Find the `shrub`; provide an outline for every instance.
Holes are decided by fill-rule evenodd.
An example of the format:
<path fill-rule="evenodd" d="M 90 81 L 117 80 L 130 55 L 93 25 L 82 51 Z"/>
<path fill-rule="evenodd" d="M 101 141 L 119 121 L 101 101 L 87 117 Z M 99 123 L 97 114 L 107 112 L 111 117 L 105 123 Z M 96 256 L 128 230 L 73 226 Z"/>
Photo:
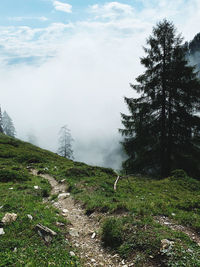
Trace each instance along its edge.
<path fill-rule="evenodd" d="M 27 174 L 26 173 L 13 170 L 3 169 L 1 169 L 0 172 L 0 182 L 19 182 L 29 180 L 29 178 Z"/>
<path fill-rule="evenodd" d="M 28 163 L 26 164 L 35 163 L 39 163 L 46 162 L 45 157 L 42 156 L 42 155 L 31 153 L 24 153 L 17 157 L 17 161 L 20 163 Z"/>
<path fill-rule="evenodd" d="M 110 246 L 108 247 L 114 248 L 118 247 L 122 244 L 123 240 L 122 234 L 123 230 L 123 226 L 120 220 L 118 219 L 112 218 L 108 218 L 110 219 L 105 219 L 107 220 L 103 223 L 102 230 L 102 240 L 104 244 L 105 247 Z"/>
<path fill-rule="evenodd" d="M 171 173 L 173 178 L 178 179 L 183 179 L 188 177 L 187 173 L 183 170 L 181 169 L 175 169 L 177 170 L 173 170 Z"/>

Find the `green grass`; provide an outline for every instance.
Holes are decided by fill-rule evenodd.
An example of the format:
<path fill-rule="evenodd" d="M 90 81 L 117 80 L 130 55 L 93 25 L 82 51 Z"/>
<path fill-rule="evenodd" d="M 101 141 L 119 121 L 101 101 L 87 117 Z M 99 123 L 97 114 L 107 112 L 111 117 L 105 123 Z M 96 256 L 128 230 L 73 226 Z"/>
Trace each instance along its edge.
<path fill-rule="evenodd" d="M 26 169 L 26 163 L 28 162 L 19 161 L 20 155 L 23 155 L 23 151 L 32 154 L 32 149 L 36 154 L 38 150 L 38 155 L 37 160 L 43 153 L 43 156 L 47 155 L 47 158 L 53 158 L 53 154 L 44 152 L 40 149 L 13 139 L 0 135 L 0 142 L 0 206 L 4 206 L 0 210 L 0 221 L 7 212 L 18 214 L 17 221 L 3 226 L 5 233 L 5 235 L 0 236 L 0 266 L 75 266 L 79 266 L 78 259 L 70 257 L 69 252 L 71 250 L 70 245 L 65 238 L 67 231 L 56 226 L 56 222 L 63 222 L 67 225 L 68 223 L 59 214 L 58 210 L 47 204 L 42 203 L 43 197 L 47 197 L 50 193 L 50 186 L 48 182 L 41 178 L 32 176 Z M 50 228 L 56 232 L 57 236 L 53 239 L 52 243 L 47 245 L 35 230 L 36 223 L 40 223 Z M 33 216 L 33 220 L 31 220 L 26 216 L 29 214 Z M 39 185 L 39 190 L 34 189 L 34 185 Z"/>
<path fill-rule="evenodd" d="M 113 189 L 114 182 L 116 178 L 115 172 L 111 169 L 92 166 L 62 158 L 58 155 L 12 138 L 0 134 L 0 206 L 4 204 L 4 208 L 0 210 L 0 219 L 7 211 L 18 213 L 18 220 L 14 223 L 5 227 L 6 234 L 0 238 L 0 259 L 4 259 L 4 266 L 7 260 L 12 267 L 13 262 L 17 262 L 18 266 L 30 263 L 30 267 L 39 262 L 39 266 L 50 266 L 47 262 L 55 262 L 61 266 L 65 266 L 63 262 L 73 266 L 78 259 L 70 259 L 68 252 L 69 248 L 64 239 L 65 233 L 55 226 L 56 221 L 61 220 L 56 210 L 51 207 L 46 207 L 42 202 L 42 197 L 49 194 L 49 185 L 40 178 L 31 176 L 27 171 L 27 167 L 38 169 L 40 174 L 47 173 L 59 180 L 66 179 L 67 188 L 77 201 L 81 202 L 87 215 L 95 212 L 106 213 L 106 220 L 102 222 L 102 240 L 106 246 L 117 252 L 123 257 L 133 258 L 136 266 L 149 266 L 151 262 L 165 266 L 200 266 L 200 248 L 183 233 L 175 232 L 164 226 L 160 225 L 154 221 L 153 216 L 164 215 L 179 223 L 190 227 L 199 232 L 200 228 L 200 182 L 189 177 L 181 171 L 177 171 L 170 177 L 160 180 L 137 176 L 119 180 L 116 193 Z M 58 236 L 48 248 L 34 231 L 34 226 L 39 222 L 58 232 Z M 162 238 L 174 241 L 174 245 L 172 249 L 160 252 Z M 31 214 L 34 218 L 33 222 L 27 219 L 27 214 Z M 42 188 L 37 191 L 33 190 L 33 185 L 38 185 Z M 17 252 L 13 253 L 14 247 L 17 247 Z M 57 199 L 56 194 L 50 199 Z M 15 188 L 10 191 L 10 187 Z"/>

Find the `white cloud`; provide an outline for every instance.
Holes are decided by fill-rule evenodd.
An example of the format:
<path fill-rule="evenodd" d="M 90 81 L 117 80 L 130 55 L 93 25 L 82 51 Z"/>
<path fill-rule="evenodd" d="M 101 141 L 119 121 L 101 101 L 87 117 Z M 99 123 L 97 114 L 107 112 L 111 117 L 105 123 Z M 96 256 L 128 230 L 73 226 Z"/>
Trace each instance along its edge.
<path fill-rule="evenodd" d="M 16 21 L 31 20 L 46 21 L 48 21 L 48 18 L 44 16 L 38 17 L 32 17 L 28 16 L 30 17 L 9 17 L 8 19 L 11 21 Z"/>
<path fill-rule="evenodd" d="M 119 17 L 120 16 L 133 15 L 134 10 L 132 6 L 130 5 L 124 4 L 117 2 L 110 2 L 103 5 L 96 4 L 91 6 L 91 10 L 95 15 L 96 13 L 96 18 L 110 18 L 110 19 Z"/>
<path fill-rule="evenodd" d="M 7 110 L 13 119 L 20 137 L 25 136 L 33 127 L 36 135 L 40 137 L 40 144 L 49 149 L 56 149 L 57 135 L 59 127 L 67 123 L 75 140 L 75 150 L 78 160 L 92 162 L 98 164 L 103 163 L 103 157 L 108 151 L 113 140 L 113 146 L 117 146 L 118 140 L 117 130 L 120 126 L 120 112 L 126 112 L 126 107 L 123 100 L 123 96 L 133 96 L 134 92 L 129 87 L 129 82 L 134 82 L 134 78 L 143 71 L 138 59 L 143 55 L 142 47 L 156 22 L 164 18 L 172 20 L 188 41 L 199 31 L 200 19 L 200 2 L 196 0 L 183 1 L 165 0 L 142 0 L 144 7 L 139 10 L 129 5 L 125 5 L 118 2 L 113 2 L 102 5 L 95 5 L 89 8 L 88 19 L 75 21 L 68 24 L 60 23 L 54 23 L 45 28 L 17 27 L 0 27 L 0 59 L 6 60 L 16 56 L 23 57 L 28 57 L 32 56 L 45 58 L 52 57 L 38 66 L 19 65 L 15 66 L 3 66 L 0 70 L 0 88 L 2 108 Z M 112 159 L 116 157 L 111 155 Z"/>
<path fill-rule="evenodd" d="M 68 13 L 71 13 L 72 11 L 72 5 L 68 4 L 69 3 L 65 3 L 55 0 L 53 2 L 53 4 L 56 10 L 61 11 Z"/>

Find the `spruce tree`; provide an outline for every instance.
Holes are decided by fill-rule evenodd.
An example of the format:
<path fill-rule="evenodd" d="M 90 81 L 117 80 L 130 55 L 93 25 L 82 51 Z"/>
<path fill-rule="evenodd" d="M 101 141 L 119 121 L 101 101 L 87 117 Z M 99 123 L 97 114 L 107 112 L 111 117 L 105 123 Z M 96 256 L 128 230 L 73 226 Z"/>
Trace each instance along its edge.
<path fill-rule="evenodd" d="M 71 135 L 70 131 L 67 127 L 67 125 L 63 125 L 65 126 L 61 127 L 59 134 L 59 143 L 58 154 L 66 158 L 72 159 L 74 158 L 73 156 L 72 143 L 73 139 Z"/>
<path fill-rule="evenodd" d="M 2 118 L 3 120 L 2 116 L 1 105 L 0 107 L 0 133 L 3 133 L 3 123 Z"/>
<path fill-rule="evenodd" d="M 156 25 L 153 29 L 152 35 L 147 39 L 147 46 L 144 50 L 146 55 L 141 59 L 141 63 L 145 68 L 145 72 L 136 78 L 137 84 L 130 86 L 139 94 L 138 98 L 125 98 L 125 101 L 128 106 L 130 114 L 128 115 L 122 114 L 122 122 L 125 128 L 119 130 L 125 137 L 122 143 L 129 157 L 123 164 L 124 168 L 129 172 L 142 172 L 150 174 L 158 174 L 163 177 L 169 175 L 172 169 L 181 168 L 190 171 L 192 166 L 194 175 L 200 172 L 199 167 L 200 151 L 199 146 L 195 144 L 194 140 L 197 140 L 195 136 L 199 136 L 200 124 L 200 119 L 197 114 L 200 109 L 200 84 L 194 67 L 189 66 L 186 57 L 186 48 L 182 44 L 183 40 L 180 35 L 176 35 L 176 30 L 173 24 L 167 20 L 163 20 Z"/>
<path fill-rule="evenodd" d="M 2 119 L 3 129 L 4 133 L 7 135 L 11 137 L 15 137 L 16 133 L 16 132 L 13 122 L 11 118 L 6 111 L 4 111 Z"/>

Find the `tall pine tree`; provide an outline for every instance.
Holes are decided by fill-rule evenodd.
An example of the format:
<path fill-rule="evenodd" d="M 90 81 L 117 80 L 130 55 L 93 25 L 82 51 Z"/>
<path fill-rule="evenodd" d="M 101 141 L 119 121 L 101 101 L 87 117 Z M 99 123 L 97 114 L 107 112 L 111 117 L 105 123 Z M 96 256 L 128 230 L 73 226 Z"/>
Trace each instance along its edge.
<path fill-rule="evenodd" d="M 2 119 L 3 129 L 4 133 L 7 135 L 11 137 L 15 137 L 16 133 L 16 132 L 13 122 L 11 118 L 6 111 L 4 111 Z"/>
<path fill-rule="evenodd" d="M 182 40 L 181 36 L 176 34 L 176 30 L 173 24 L 167 20 L 163 20 L 156 25 L 153 29 L 152 35 L 147 39 L 147 46 L 144 50 L 146 55 L 141 59 L 141 63 L 145 68 L 145 72 L 136 78 L 137 84 L 131 86 L 140 96 L 137 98 L 125 98 L 130 114 L 128 115 L 122 114 L 122 122 L 125 128 L 120 130 L 124 138 L 123 145 L 129 157 L 123 164 L 125 169 L 129 172 L 141 172 L 151 174 L 158 174 L 163 177 L 169 175 L 172 169 L 182 168 L 194 175 L 200 174 L 199 164 L 200 154 L 200 149 L 195 141 L 199 135 L 200 129 L 200 119 L 197 114 L 200 109 L 200 83 L 195 72 L 195 68 L 188 65 L 186 58 L 186 49 L 182 44 Z"/>
<path fill-rule="evenodd" d="M 3 120 L 2 116 L 1 105 L 0 107 L 0 133 L 3 133 L 3 123 L 2 118 Z"/>

